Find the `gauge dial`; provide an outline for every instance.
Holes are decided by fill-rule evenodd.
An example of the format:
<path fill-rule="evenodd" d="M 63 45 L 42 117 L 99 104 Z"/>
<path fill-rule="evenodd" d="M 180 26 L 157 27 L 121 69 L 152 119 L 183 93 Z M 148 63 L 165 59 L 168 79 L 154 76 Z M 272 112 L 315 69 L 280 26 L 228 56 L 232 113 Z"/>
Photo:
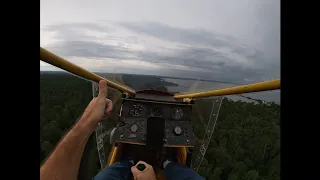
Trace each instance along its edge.
<path fill-rule="evenodd" d="M 130 128 L 131 131 L 135 133 L 135 131 L 136 133 L 138 129 L 138 125 L 136 124 L 132 124 Z"/>
<path fill-rule="evenodd" d="M 180 126 L 176 126 L 174 129 L 174 133 L 177 135 L 180 135 L 182 132 L 182 130 Z"/>
<path fill-rule="evenodd" d="M 152 109 L 152 112 L 151 112 L 153 116 L 161 116 L 162 113 L 161 108 L 157 107 L 156 107 Z"/>
<path fill-rule="evenodd" d="M 183 110 L 179 107 L 175 107 L 174 109 L 173 107 L 172 114 L 173 119 L 178 120 L 180 120 L 183 116 Z"/>
<path fill-rule="evenodd" d="M 133 104 L 133 105 L 130 111 L 128 112 L 133 116 L 140 116 L 142 111 L 143 111 L 143 106 L 140 104 Z"/>

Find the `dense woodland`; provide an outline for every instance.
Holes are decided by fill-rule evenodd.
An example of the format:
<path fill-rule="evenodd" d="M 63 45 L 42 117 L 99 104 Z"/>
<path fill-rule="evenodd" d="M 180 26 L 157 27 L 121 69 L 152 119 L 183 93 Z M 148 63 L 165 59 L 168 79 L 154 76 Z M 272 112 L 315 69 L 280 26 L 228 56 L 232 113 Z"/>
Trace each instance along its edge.
<path fill-rule="evenodd" d="M 275 180 L 280 179 L 280 106 L 274 103 L 250 102 L 235 101 L 225 98 L 221 106 L 219 116 L 212 138 L 201 166 L 198 173 L 209 180 L 240 180 L 244 179 L 253 180 Z M 40 72 L 40 165 L 45 160 L 62 136 L 67 132 L 79 117 L 92 98 L 92 86 L 90 82 L 84 80 L 65 73 L 48 73 Z M 85 150 L 81 163 L 79 174 L 79 179 L 90 179 L 99 171 L 100 165 L 99 163 L 94 133 L 90 138 Z M 196 136 L 202 138 L 203 134 L 203 126 L 206 122 L 196 119 L 196 123 L 194 127 Z M 205 113 L 209 112 L 211 107 L 209 107 L 204 103 L 199 102 L 197 108 L 202 110 L 196 113 Z M 166 89 L 160 84 L 165 82 L 158 78 L 149 79 L 154 84 L 159 84 L 161 91 Z M 122 80 L 141 83 L 143 81 L 132 81 L 129 74 Z M 143 89 L 143 83 L 141 87 L 133 87 L 136 89 Z"/>

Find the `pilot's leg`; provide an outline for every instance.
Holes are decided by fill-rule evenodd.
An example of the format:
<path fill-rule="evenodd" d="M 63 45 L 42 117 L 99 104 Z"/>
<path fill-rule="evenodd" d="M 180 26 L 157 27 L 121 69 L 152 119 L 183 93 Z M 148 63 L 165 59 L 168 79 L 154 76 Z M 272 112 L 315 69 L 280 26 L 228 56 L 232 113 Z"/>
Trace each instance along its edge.
<path fill-rule="evenodd" d="M 165 176 L 167 180 L 187 180 L 185 179 L 192 180 L 204 180 L 204 178 L 199 175 L 192 169 L 185 165 L 180 164 L 175 162 L 165 162 L 164 165 L 165 168 L 164 169 Z"/>
<path fill-rule="evenodd" d="M 124 160 L 117 162 L 101 170 L 93 179 L 94 180 L 128 180 L 129 176 L 133 176 L 131 174 L 131 166 L 133 166 L 133 162 L 131 162 L 127 160 Z"/>

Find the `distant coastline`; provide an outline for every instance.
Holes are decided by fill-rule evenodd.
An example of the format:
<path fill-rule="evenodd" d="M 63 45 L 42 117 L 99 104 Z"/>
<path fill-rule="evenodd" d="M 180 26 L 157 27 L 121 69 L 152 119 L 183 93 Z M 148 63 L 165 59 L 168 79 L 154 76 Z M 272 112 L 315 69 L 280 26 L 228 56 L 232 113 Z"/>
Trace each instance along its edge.
<path fill-rule="evenodd" d="M 126 85 L 135 89 L 154 88 L 158 88 L 166 87 L 160 90 L 165 90 L 171 92 L 194 92 L 204 90 L 213 89 L 217 89 L 230 87 L 238 85 L 245 85 L 243 84 L 220 81 L 210 80 L 198 78 L 173 77 L 166 76 L 152 75 L 135 74 L 119 73 L 104 73 L 94 72 L 97 74 L 108 78 L 108 76 L 117 77 L 122 77 L 122 79 L 126 79 L 125 82 L 121 82 L 121 84 L 125 83 Z M 253 93 L 242 95 L 230 95 L 226 97 L 235 101 L 241 100 L 242 101 L 258 103 L 273 102 L 280 105 L 280 92 L 278 89 L 277 91 L 273 91 Z M 40 74 L 59 74 L 63 75 L 71 73 L 64 71 L 40 71 Z M 191 88 L 194 86 L 195 90 Z M 111 78 L 109 78 L 112 80 L 117 81 Z M 135 83 L 128 83 L 133 82 Z"/>

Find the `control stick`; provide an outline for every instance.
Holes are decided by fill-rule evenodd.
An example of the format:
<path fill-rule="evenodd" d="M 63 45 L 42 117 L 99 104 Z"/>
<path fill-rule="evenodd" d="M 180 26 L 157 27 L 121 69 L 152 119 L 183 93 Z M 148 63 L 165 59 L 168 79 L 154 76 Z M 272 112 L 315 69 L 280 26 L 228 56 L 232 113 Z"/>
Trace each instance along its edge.
<path fill-rule="evenodd" d="M 137 167 L 138 170 L 142 171 L 147 167 L 143 164 L 138 164 Z"/>

